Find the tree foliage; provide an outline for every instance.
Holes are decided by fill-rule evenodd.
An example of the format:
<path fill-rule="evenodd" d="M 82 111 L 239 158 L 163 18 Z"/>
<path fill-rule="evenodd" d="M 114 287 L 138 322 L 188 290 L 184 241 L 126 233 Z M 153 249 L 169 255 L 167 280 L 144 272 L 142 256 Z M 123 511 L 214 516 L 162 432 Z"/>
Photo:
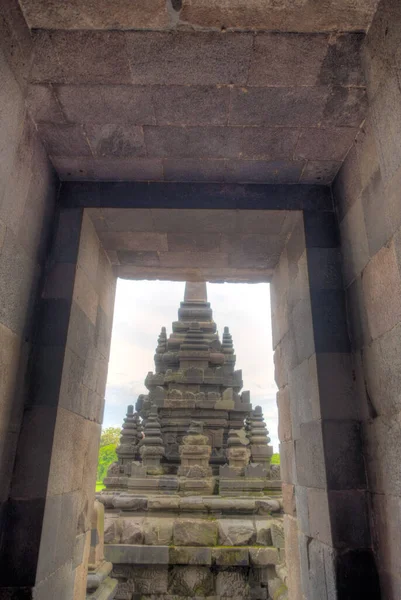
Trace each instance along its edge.
<path fill-rule="evenodd" d="M 110 465 L 117 460 L 116 448 L 119 444 L 120 434 L 120 429 L 117 427 L 108 427 L 102 431 L 100 445 L 98 460 L 97 479 L 98 482 L 103 482 L 104 477 L 107 475 L 107 471 Z"/>
<path fill-rule="evenodd" d="M 281 465 L 280 464 L 280 454 L 278 453 L 276 453 L 272 455 L 271 464 Z"/>
<path fill-rule="evenodd" d="M 108 427 L 102 431 L 100 445 L 101 448 L 108 445 L 113 444 L 117 446 L 119 442 L 120 434 L 120 428 L 116 427 Z"/>
<path fill-rule="evenodd" d="M 97 481 L 103 481 L 104 477 L 106 477 L 108 468 L 113 462 L 117 461 L 116 444 L 109 444 L 100 447 L 98 461 L 97 477 Z"/>

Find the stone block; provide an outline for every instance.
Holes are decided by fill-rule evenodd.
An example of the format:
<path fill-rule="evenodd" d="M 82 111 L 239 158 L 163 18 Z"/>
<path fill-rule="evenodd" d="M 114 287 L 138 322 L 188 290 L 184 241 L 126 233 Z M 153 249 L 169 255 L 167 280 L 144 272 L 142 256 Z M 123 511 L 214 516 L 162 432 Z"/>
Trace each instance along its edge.
<path fill-rule="evenodd" d="M 83 156 L 92 156 L 91 149 L 85 137 L 82 126 L 74 124 L 68 124 L 38 123 L 38 132 L 50 156 L 62 156 L 66 157 Z"/>
<path fill-rule="evenodd" d="M 212 561 L 212 550 L 209 548 L 190 547 L 187 546 L 183 547 L 170 547 L 169 552 L 169 561 L 170 565 L 178 564 L 187 565 L 211 565 Z"/>
<path fill-rule="evenodd" d="M 144 543 L 148 545 L 168 545 L 172 542 L 173 524 L 173 520 L 165 517 L 161 518 L 151 517 L 153 518 L 146 518 L 143 523 Z"/>
<path fill-rule="evenodd" d="M 137 546 L 130 544 L 107 544 L 105 547 L 105 558 L 112 563 L 142 565 L 167 565 L 169 561 L 169 548 L 166 546 Z"/>
<path fill-rule="evenodd" d="M 392 231 L 392 227 L 389 208 L 385 199 L 385 193 L 383 183 L 379 167 L 374 173 L 363 191 L 361 196 L 366 228 L 369 252 L 372 258 L 388 241 L 391 236 Z"/>
<path fill-rule="evenodd" d="M 325 161 L 313 160 L 307 162 L 300 178 L 300 182 L 307 184 L 314 184 L 316 183 L 324 185 L 331 185 L 339 171 L 341 166 L 341 162 L 335 161 Z"/>
<path fill-rule="evenodd" d="M 256 544 L 264 546 L 272 546 L 271 529 L 272 522 L 271 520 L 255 518 L 256 536 Z"/>
<path fill-rule="evenodd" d="M 376 493 L 391 494 L 397 496 L 401 496 L 401 480 L 397 466 L 397 451 L 401 442 L 400 427 L 400 412 L 396 415 L 388 416 L 378 416 L 373 421 L 365 423 L 363 427 L 363 436 L 366 465 L 369 481 L 370 488 Z"/>
<path fill-rule="evenodd" d="M 309 532 L 304 528 L 302 528 L 303 533 L 307 534 L 311 537 L 315 538 L 328 545 L 332 545 L 332 527 L 336 529 L 336 521 L 333 519 L 332 523 L 327 491 L 311 488 L 306 489 L 307 500 L 307 504 L 309 527 Z"/>
<path fill-rule="evenodd" d="M 104 525 L 104 540 L 105 544 L 119 544 L 121 540 L 121 521 L 116 517 L 111 517 L 106 515 Z"/>
<path fill-rule="evenodd" d="M 210 568 L 199 566 L 174 566 L 169 573 L 169 580 L 168 591 L 173 595 L 188 597 L 192 598 L 199 596 L 208 596 L 213 594 L 214 588 L 214 579 Z"/>
<path fill-rule="evenodd" d="M 52 162 L 59 176 L 62 181 L 108 181 L 112 180 L 121 181 L 159 181 L 163 179 L 163 169 L 161 161 L 153 158 L 115 158 L 111 160 L 110 158 L 95 158 L 85 157 L 78 159 L 74 157 L 52 157 Z"/>
<path fill-rule="evenodd" d="M 292 430 L 292 436 L 295 441 L 300 438 L 300 424 L 309 422 L 313 420 L 313 406 L 312 402 L 313 392 L 313 383 L 310 378 L 310 365 L 311 359 L 306 359 L 299 365 L 290 371 L 289 376 L 290 403 Z"/>
<path fill-rule="evenodd" d="M 112 29 L 160 29 L 169 25 L 170 20 L 167 7 L 163 0 L 157 0 L 150 5 L 145 1 L 140 1 L 133 6 L 123 1 L 116 4 L 115 9 L 111 15 L 107 2 L 103 0 L 85 0 L 80 6 L 79 12 L 74 5 L 60 6 L 56 1 L 46 2 L 41 0 L 36 3 L 29 0 L 23 0 L 23 6 L 24 14 L 31 29 L 64 29 L 68 30 L 85 29 L 105 30 Z"/>
<path fill-rule="evenodd" d="M 349 339 L 346 322 L 345 296 L 342 290 L 311 290 L 311 298 L 314 341 L 316 353 L 349 353 L 350 349 Z"/>
<path fill-rule="evenodd" d="M 250 588 L 246 571 L 241 569 L 240 571 L 238 568 L 234 570 L 227 570 L 219 571 L 216 578 L 216 589 L 217 595 L 226 598 L 231 598 L 236 599 L 241 598 L 244 600 L 250 600 Z"/>
<path fill-rule="evenodd" d="M 369 333 L 365 302 L 362 285 L 362 278 L 358 276 L 354 280 L 346 290 L 346 300 L 348 319 L 348 325 L 351 343 L 352 348 L 358 350 L 364 346 L 369 344 L 371 340 Z"/>
<path fill-rule="evenodd" d="M 178 510 L 180 505 L 180 498 L 176 496 L 175 497 L 171 496 L 161 496 L 159 497 L 148 497 L 148 510 L 152 511 L 163 510 Z"/>
<path fill-rule="evenodd" d="M 132 84 L 129 62 L 125 48 L 124 34 L 119 31 L 68 31 L 58 30 L 50 33 L 41 31 L 34 36 L 35 56 L 32 72 L 32 81 L 37 82 L 51 81 L 55 83 L 78 84 Z"/>
<path fill-rule="evenodd" d="M 285 514 L 284 519 L 285 551 L 288 576 L 286 583 L 288 588 L 289 596 L 295 600 L 301 600 L 301 583 L 300 560 L 298 541 L 298 537 L 297 520 Z"/>
<path fill-rule="evenodd" d="M 357 490 L 350 490 L 348 491 L 330 491 L 328 494 L 328 503 L 330 514 L 332 542 L 333 546 L 337 548 L 367 548 L 371 546 L 370 530 L 368 512 L 368 498 L 366 492 Z M 314 514 L 313 520 L 316 520 L 316 526 L 319 527 L 318 521 Z"/>
<path fill-rule="evenodd" d="M 134 591 L 140 594 L 153 594 L 158 595 L 166 593 L 168 590 L 168 566 L 158 566 L 146 565 L 146 563 L 142 566 L 134 566 L 131 571 L 134 584 Z"/>
<path fill-rule="evenodd" d="M 125 158 L 132 157 L 142 157 L 146 156 L 146 151 L 144 145 L 144 139 L 142 127 L 123 124 L 85 124 L 84 131 L 93 154 L 98 157 L 105 157 L 116 158 L 121 157 Z"/>
<path fill-rule="evenodd" d="M 291 35 L 286 32 L 299 31 L 307 33 L 326 31 L 361 31 L 369 26 L 376 7 L 373 1 L 358 3 L 351 12 L 348 2 L 341 0 L 337 5 L 313 5 L 313 10 L 309 3 L 295 6 L 289 2 L 283 2 L 279 5 L 272 5 L 266 12 L 266 4 L 261 0 L 245 6 L 240 3 L 222 4 L 215 0 L 201 0 L 195 4 L 189 0 L 184 0 L 180 16 L 183 21 L 195 28 L 212 28 L 221 30 L 230 29 L 262 30 L 284 32 L 286 36 Z M 327 67 L 336 62 L 332 57 Z M 347 46 L 349 52 L 352 46 Z"/>
<path fill-rule="evenodd" d="M 322 69 L 319 75 L 319 81 L 321 84 L 338 85 L 349 87 L 358 86 L 362 87 L 365 84 L 363 71 L 361 63 L 361 48 L 365 37 L 363 33 L 356 32 L 354 33 L 343 33 L 336 36 L 335 40 L 329 43 L 327 55 L 326 54 Z"/>
<path fill-rule="evenodd" d="M 329 489 L 363 489 L 366 485 L 364 461 L 362 450 L 362 444 L 360 432 L 360 427 L 358 421 L 331 421 L 327 420 L 322 422 L 322 433 L 324 441 L 325 465 L 327 480 L 327 485 Z"/>
<path fill-rule="evenodd" d="M 211 210 L 194 211 L 193 209 L 152 209 L 152 214 L 155 230 L 158 231 L 177 233 L 177 230 L 192 233 L 206 232 L 229 233 L 236 232 L 237 218 L 233 211 L 221 210 L 217 209 Z"/>
<path fill-rule="evenodd" d="M 326 474 L 325 461 L 321 423 L 317 421 L 308 423 L 300 424 L 300 437 L 295 447 L 295 459 L 298 484 L 308 487 L 326 488 Z"/>
<path fill-rule="evenodd" d="M 369 253 L 366 230 L 361 199 L 359 198 L 354 203 L 347 213 L 340 225 L 341 244 L 343 259 L 343 266 L 344 282 L 347 287 L 352 282 L 355 277 L 359 275 L 366 265 L 369 259 Z"/>
<path fill-rule="evenodd" d="M 296 483 L 297 477 L 295 465 L 294 444 L 293 440 L 290 440 L 286 442 L 281 442 L 279 446 L 280 456 L 280 460 L 281 474 L 283 482 L 292 484 Z"/>
<path fill-rule="evenodd" d="M 280 159 L 283 159 L 282 165 L 287 164 L 290 166 L 293 154 L 299 134 L 297 129 L 287 128 L 283 130 L 266 127 L 261 127 L 256 129 L 253 127 L 243 127 L 241 138 L 241 158 L 257 160 L 272 161 L 268 164 L 280 164 Z M 295 168 L 304 163 L 294 163 L 293 167 L 295 172 Z M 276 234 L 280 232 L 279 231 L 270 232 Z M 283 160 L 287 159 L 287 163 Z"/>
<path fill-rule="evenodd" d="M 121 544 L 131 544 L 138 545 L 144 543 L 143 519 L 139 518 L 125 518 L 121 520 L 120 528 L 121 526 Z"/>
<path fill-rule="evenodd" d="M 358 407 L 355 396 L 356 392 L 356 387 L 354 379 L 352 356 L 346 353 L 320 353 L 313 356 L 309 361 L 309 372 L 313 419 L 322 419 L 339 420 L 356 419 L 358 415 Z"/>
<path fill-rule="evenodd" d="M 196 158 L 185 159 L 179 158 L 165 159 L 163 162 L 164 179 L 167 181 L 182 182 L 222 182 L 226 180 L 226 168 L 227 162 L 224 160 L 211 160 Z"/>
<path fill-rule="evenodd" d="M 168 86 L 155 86 L 152 90 L 152 98 L 156 120 L 158 125 L 226 125 L 228 117 L 229 101 L 229 89 L 226 87 L 198 86 L 184 86 L 170 85 Z"/>
<path fill-rule="evenodd" d="M 285 513 L 295 517 L 297 512 L 296 508 L 295 493 L 295 486 L 291 484 L 282 483 L 283 507 Z M 269 545 L 271 544 L 266 544 Z"/>
<path fill-rule="evenodd" d="M 55 123 L 66 123 L 66 119 L 56 99 L 53 88 L 48 84 L 42 84 L 40 85 L 30 85 L 27 94 L 27 105 L 30 113 L 35 122 L 48 121 Z"/>
<path fill-rule="evenodd" d="M 368 100 L 366 91 L 363 87 L 357 88 L 337 86 L 332 89 L 325 108 L 325 123 L 327 126 L 346 127 L 354 127 L 358 128 L 363 121 L 367 113 L 368 105 Z"/>
<path fill-rule="evenodd" d="M 0 289 L 0 322 L 15 333 L 20 334 L 27 333 L 27 327 L 33 308 L 33 298 L 39 274 L 39 269 L 27 255 L 10 229 L 7 229 L 5 235 L 0 255 L 0 282 L 2 282 Z"/>
<path fill-rule="evenodd" d="M 218 159 L 239 157 L 241 152 L 241 131 L 236 128 L 206 126 L 202 127 L 191 126 L 191 127 L 162 126 L 154 127 L 148 126 L 144 128 L 145 142 L 148 154 L 153 157 L 168 158 L 214 158 Z"/>
<path fill-rule="evenodd" d="M 99 236 L 103 245 L 106 250 L 111 250 L 145 251 L 167 251 L 168 247 L 167 242 L 167 235 L 162 233 L 148 232 L 132 232 L 128 230 L 124 232 L 102 232 Z"/>
<path fill-rule="evenodd" d="M 55 93 L 64 113 L 70 122 L 90 124 L 102 124 L 107 123 L 131 125 L 142 124 L 140 125 L 155 124 L 152 108 L 151 90 L 142 86 L 86 85 L 74 86 L 60 85 L 55 87 Z"/>
<path fill-rule="evenodd" d="M 339 234 L 336 216 L 334 212 L 324 211 L 304 211 L 303 220 L 305 240 L 305 246 L 309 249 L 322 249 L 335 248 L 339 246 Z M 312 278 L 313 272 L 309 271 L 309 278 Z M 306 256 L 310 256 L 308 252 Z"/>
<path fill-rule="evenodd" d="M 388 76 L 379 89 L 374 100 L 371 104 L 372 125 L 377 143 L 377 148 L 383 181 L 386 185 L 396 173 L 401 163 L 401 154 L 397 142 L 399 134 L 400 136 L 401 115 L 399 106 L 401 93 L 395 69 L 390 69 Z M 391 118 L 387 117 L 391 114 Z"/>
<path fill-rule="evenodd" d="M 251 564 L 258 566 L 275 565 L 279 563 L 279 551 L 275 548 L 250 548 L 249 553 Z"/>
<path fill-rule="evenodd" d="M 374 341 L 364 350 L 363 359 L 364 374 L 371 407 L 375 415 L 386 415 L 397 414 L 400 409 L 400 402 L 398 393 L 400 382 L 400 369 L 399 338 L 401 327 L 398 325 L 378 339 Z"/>
<path fill-rule="evenodd" d="M 244 549 L 230 548 L 217 548 L 212 550 L 212 560 L 215 565 L 221 567 L 246 566 L 250 565 L 249 564 L 249 552 L 248 548 Z"/>
<path fill-rule="evenodd" d="M 214 546 L 217 542 L 217 522 L 215 521 L 198 519 L 178 519 L 174 522 L 173 529 L 173 541 L 176 546 Z"/>
<path fill-rule="evenodd" d="M 310 357 L 315 351 L 315 330 L 315 325 L 313 321 L 313 314 L 310 297 L 298 301 L 294 306 L 291 312 L 290 319 L 290 323 L 292 320 L 292 333 L 295 339 L 296 363 L 290 367 L 291 369 Z"/>
<path fill-rule="evenodd" d="M 231 107 L 229 125 L 256 126 L 284 126 L 288 127 L 311 126 L 316 126 L 323 117 L 323 113 L 328 97 L 328 89 L 323 87 L 274 87 L 262 88 L 254 87 L 246 88 L 232 88 L 231 95 Z M 342 144 L 343 149 L 339 158 L 332 156 L 327 157 L 322 155 L 318 156 L 309 156 L 307 152 L 301 150 L 305 147 L 305 143 L 301 146 L 297 146 L 298 150 L 295 158 L 304 158 L 334 160 L 341 160 L 345 153 L 345 144 Z M 319 136 L 313 138 L 317 144 Z M 331 137 L 336 134 L 331 133 Z"/>
<path fill-rule="evenodd" d="M 308 497 L 308 488 L 300 485 L 297 485 L 295 489 L 296 513 L 298 525 L 298 530 L 306 535 L 310 536 L 309 508 Z"/>
<path fill-rule="evenodd" d="M 352 128 L 312 128 L 303 130 L 300 136 L 294 156 L 295 159 L 342 161 L 345 157 L 357 134 L 357 130 Z"/>
<path fill-rule="evenodd" d="M 243 519 L 221 519 L 218 521 L 219 535 L 219 544 L 225 546 L 239 546 L 250 545 L 254 543 L 256 538 L 256 532 L 253 520 L 241 518 Z"/>
<path fill-rule="evenodd" d="M 307 255 L 310 285 L 311 289 L 343 289 L 341 265 L 341 252 L 339 248 L 320 248 L 314 247 L 308 249 Z"/>
<path fill-rule="evenodd" d="M 133 75 L 133 82 L 137 84 L 170 84 L 172 80 L 177 85 L 184 85 L 245 84 L 252 44 L 252 35 L 246 34 L 199 32 L 185 32 L 177 33 L 173 36 L 168 33 L 161 33 L 155 32 L 143 34 L 139 32 L 129 32 L 125 37 L 128 56 Z"/>
<path fill-rule="evenodd" d="M 368 321 L 369 331 L 372 338 L 375 339 L 384 333 L 390 330 L 401 321 L 401 278 L 396 256 L 394 242 L 387 246 L 383 247 L 371 260 L 365 269 L 362 283 Z"/>
<path fill-rule="evenodd" d="M 305 85 L 312 86 L 317 84 L 322 66 L 328 47 L 328 34 L 269 33 L 256 35 L 250 67 L 248 83 L 253 86 L 272 86 Z M 307 60 L 303 59 L 307 56 Z"/>
<path fill-rule="evenodd" d="M 304 165 L 304 161 L 294 161 L 290 160 L 274 161 L 244 160 L 229 160 L 226 164 L 226 174 L 225 178 L 226 182 L 241 183 L 297 183 L 301 175 Z M 278 257 L 275 257 L 275 264 Z"/>
<path fill-rule="evenodd" d="M 340 223 L 348 211 L 360 194 L 362 187 L 362 178 L 357 153 L 358 143 L 361 134 L 359 134 L 354 145 L 350 149 L 338 173 L 333 185 L 333 192 L 339 217 Z"/>

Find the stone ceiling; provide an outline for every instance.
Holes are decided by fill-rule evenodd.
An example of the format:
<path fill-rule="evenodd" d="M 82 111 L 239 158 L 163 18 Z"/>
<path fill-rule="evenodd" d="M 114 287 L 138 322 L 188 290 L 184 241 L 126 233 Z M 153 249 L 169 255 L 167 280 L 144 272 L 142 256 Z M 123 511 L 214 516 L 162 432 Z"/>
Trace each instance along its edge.
<path fill-rule="evenodd" d="M 360 60 L 360 49 L 377 0 L 253 0 L 249 2 L 220 0 L 141 0 L 115 0 L 78 0 L 67 2 L 56 0 L 20 0 L 27 22 L 33 30 L 35 54 L 32 67 L 28 106 L 53 163 L 62 180 L 201 181 L 251 183 L 331 183 L 364 120 L 367 102 Z"/>
<path fill-rule="evenodd" d="M 182 209 L 143 209 L 97 208 L 86 210 L 109 257 L 116 275 L 124 278 L 215 281 L 232 281 L 253 282 L 269 280 L 282 252 L 289 233 L 296 223 L 299 213 L 295 211 L 275 210 L 252 210 Z"/>

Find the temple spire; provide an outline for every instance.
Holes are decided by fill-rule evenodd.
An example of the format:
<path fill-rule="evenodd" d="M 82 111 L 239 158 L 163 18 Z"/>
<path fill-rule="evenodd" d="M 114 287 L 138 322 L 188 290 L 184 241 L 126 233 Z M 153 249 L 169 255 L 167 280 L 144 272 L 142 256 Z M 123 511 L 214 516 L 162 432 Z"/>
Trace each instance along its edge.
<path fill-rule="evenodd" d="M 186 282 L 185 289 L 184 298 L 184 302 L 194 302 L 207 303 L 207 291 L 206 282 Z"/>

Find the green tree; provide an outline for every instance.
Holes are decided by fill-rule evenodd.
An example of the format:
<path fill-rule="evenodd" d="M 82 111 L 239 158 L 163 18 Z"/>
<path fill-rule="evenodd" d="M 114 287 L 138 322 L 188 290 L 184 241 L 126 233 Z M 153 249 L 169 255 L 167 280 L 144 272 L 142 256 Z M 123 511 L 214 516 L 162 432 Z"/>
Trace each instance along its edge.
<path fill-rule="evenodd" d="M 109 446 L 107 445 L 113 444 L 117 446 L 119 444 L 120 432 L 120 428 L 116 427 L 108 427 L 102 431 L 100 445 L 101 449 L 104 446 Z"/>
<path fill-rule="evenodd" d="M 280 457 L 279 453 L 276 453 L 272 455 L 271 464 L 281 465 L 280 464 Z"/>
<path fill-rule="evenodd" d="M 117 460 L 116 448 L 116 444 L 109 444 L 100 447 L 98 460 L 97 481 L 103 482 L 104 477 L 107 475 L 107 471 L 110 465 Z"/>

